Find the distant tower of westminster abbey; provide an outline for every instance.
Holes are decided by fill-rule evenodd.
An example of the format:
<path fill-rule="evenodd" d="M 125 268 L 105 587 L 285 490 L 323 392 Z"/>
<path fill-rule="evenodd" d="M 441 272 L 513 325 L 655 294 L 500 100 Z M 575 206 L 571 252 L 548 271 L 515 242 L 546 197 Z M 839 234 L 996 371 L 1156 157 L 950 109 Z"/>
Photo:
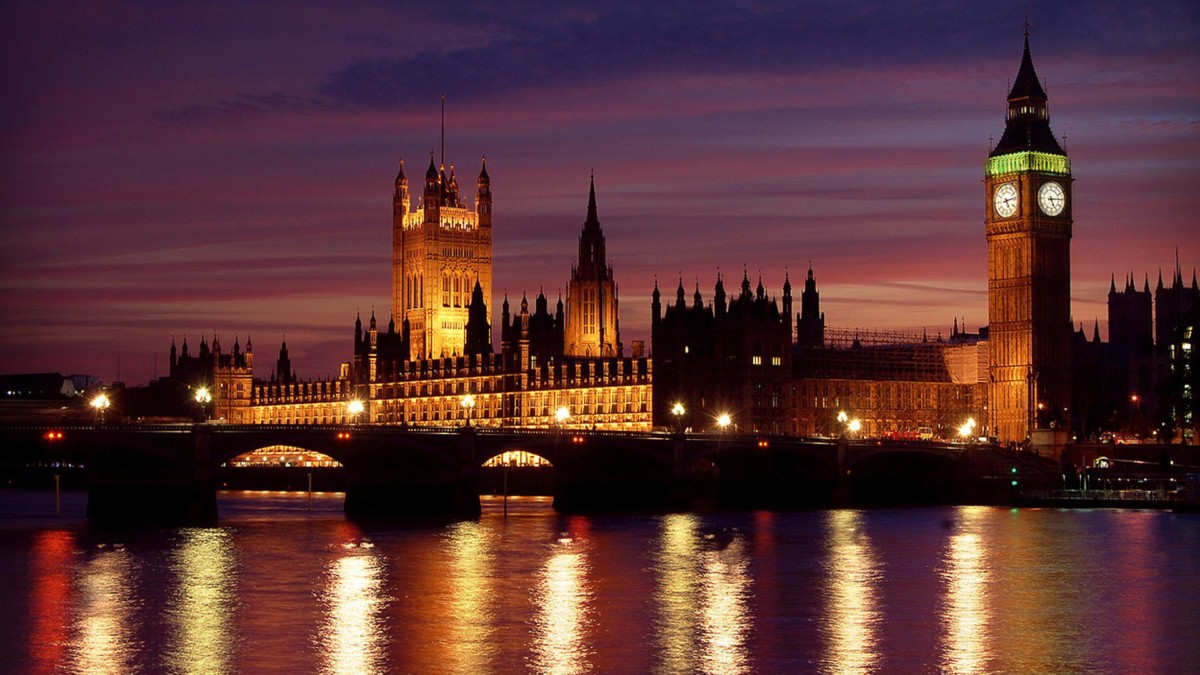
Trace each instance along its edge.
<path fill-rule="evenodd" d="M 990 359 L 989 418 L 995 435 L 1002 442 L 1025 440 L 1033 429 L 1065 425 L 1071 396 L 1070 240 L 1072 235 L 1071 171 L 1068 157 L 1051 132 L 1046 95 L 1034 70 L 1026 30 L 1023 56 L 1015 82 L 1010 92 L 1004 134 L 989 155 L 985 168 L 986 234 L 988 253 L 988 299 Z"/>

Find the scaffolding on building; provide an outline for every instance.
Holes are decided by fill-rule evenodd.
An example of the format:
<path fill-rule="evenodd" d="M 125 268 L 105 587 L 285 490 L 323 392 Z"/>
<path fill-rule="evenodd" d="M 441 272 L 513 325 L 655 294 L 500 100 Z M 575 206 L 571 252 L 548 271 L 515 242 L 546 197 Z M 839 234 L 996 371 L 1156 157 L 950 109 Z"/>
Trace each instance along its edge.
<path fill-rule="evenodd" d="M 798 410 L 797 431 L 803 434 L 836 435 L 842 427 L 834 420 L 842 410 L 861 420 L 865 435 L 921 438 L 923 433 L 950 438 L 967 417 L 982 422 L 986 414 L 986 346 L 979 335 L 955 334 L 948 338 L 894 331 L 827 328 L 822 347 L 799 347 L 793 355 Z"/>
<path fill-rule="evenodd" d="M 866 329 L 826 328 L 823 348 L 798 350 L 794 357 L 795 370 L 802 377 L 866 380 L 935 382 L 952 382 L 945 354 L 946 347 L 951 344 L 939 335 L 931 340 L 927 335 L 882 330 Z"/>

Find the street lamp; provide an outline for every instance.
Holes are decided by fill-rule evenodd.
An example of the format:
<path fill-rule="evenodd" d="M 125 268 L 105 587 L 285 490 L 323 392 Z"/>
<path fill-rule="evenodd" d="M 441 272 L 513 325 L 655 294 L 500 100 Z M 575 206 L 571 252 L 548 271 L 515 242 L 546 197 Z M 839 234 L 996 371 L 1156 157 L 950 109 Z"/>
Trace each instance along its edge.
<path fill-rule="evenodd" d="M 213 398 L 212 394 L 207 387 L 201 387 L 196 390 L 194 397 L 195 400 L 200 407 L 206 422 L 208 421 L 208 405 L 212 402 Z"/>
<path fill-rule="evenodd" d="M 470 427 L 471 414 L 476 404 L 475 398 L 469 393 L 462 397 L 460 404 L 464 410 L 464 413 L 466 421 L 465 425 Z"/>
<path fill-rule="evenodd" d="M 560 406 L 555 412 L 555 418 L 558 425 L 562 426 L 566 424 L 570 417 L 569 409 L 565 406 Z"/>
<path fill-rule="evenodd" d="M 731 424 L 732 421 L 730 415 L 727 413 L 723 413 L 718 416 L 717 421 L 717 425 L 721 432 L 725 432 Z"/>
<path fill-rule="evenodd" d="M 959 436 L 965 440 L 969 440 L 972 437 L 977 424 L 974 418 L 970 417 L 966 421 L 958 430 Z"/>
<path fill-rule="evenodd" d="M 674 417 L 675 421 L 676 431 L 683 431 L 683 417 L 686 411 L 685 408 L 681 402 L 675 402 L 671 410 L 671 413 Z"/>
<path fill-rule="evenodd" d="M 852 434 L 857 434 L 862 428 L 862 421 L 856 418 L 849 421 L 847 425 L 847 430 Z"/>
<path fill-rule="evenodd" d="M 358 416 L 365 410 L 365 405 L 360 399 L 354 399 L 347 403 L 347 410 L 351 417 L 351 423 L 356 424 L 358 420 Z"/>
<path fill-rule="evenodd" d="M 105 420 L 105 413 L 112 403 L 105 393 L 100 393 L 90 401 L 90 406 L 94 408 L 98 413 L 101 425 L 103 425 Z"/>

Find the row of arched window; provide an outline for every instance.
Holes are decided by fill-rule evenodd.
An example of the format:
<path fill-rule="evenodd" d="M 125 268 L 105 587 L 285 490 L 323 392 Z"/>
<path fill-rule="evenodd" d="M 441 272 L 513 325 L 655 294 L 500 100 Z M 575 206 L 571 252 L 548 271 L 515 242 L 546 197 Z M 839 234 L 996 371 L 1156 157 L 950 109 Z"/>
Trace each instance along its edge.
<path fill-rule="evenodd" d="M 422 307 L 423 289 L 423 276 L 419 273 L 412 273 L 405 276 L 404 287 L 405 308 L 410 309 Z"/>
<path fill-rule="evenodd" d="M 459 272 L 444 270 L 442 274 L 442 307 L 468 307 L 470 303 L 470 296 L 473 289 L 473 276 L 468 272 Z"/>

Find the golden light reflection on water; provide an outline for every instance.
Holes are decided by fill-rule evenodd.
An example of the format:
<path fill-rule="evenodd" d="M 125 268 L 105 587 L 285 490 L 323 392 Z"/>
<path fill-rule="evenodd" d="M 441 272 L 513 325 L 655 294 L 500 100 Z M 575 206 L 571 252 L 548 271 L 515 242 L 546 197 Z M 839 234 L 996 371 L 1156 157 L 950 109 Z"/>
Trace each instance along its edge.
<path fill-rule="evenodd" d="M 827 650 L 822 665 L 826 672 L 849 673 L 866 673 L 875 670 L 879 660 L 877 630 L 881 616 L 878 600 L 881 572 L 869 539 L 863 529 L 861 512 L 837 509 L 828 513 L 826 519 L 828 558 L 826 565 L 826 612 L 822 630 Z"/>
<path fill-rule="evenodd" d="M 693 514 L 676 513 L 664 516 L 658 538 L 656 567 L 658 585 L 655 596 L 658 619 L 657 634 L 660 651 L 661 671 L 667 673 L 681 673 L 695 670 L 696 647 L 693 632 L 698 592 L 697 563 L 699 518 Z"/>
<path fill-rule="evenodd" d="M 657 614 L 656 629 L 659 652 L 658 671 L 666 673 L 698 672 L 713 673 L 737 673 L 749 670 L 748 636 L 754 620 L 747 602 L 752 592 L 747 545 L 742 534 L 734 532 L 706 533 L 701 531 L 701 519 L 693 514 L 672 514 L 664 517 L 657 539 L 655 570 L 658 583 L 655 593 Z"/>
<path fill-rule="evenodd" d="M 169 613 L 176 637 L 168 658 L 173 673 L 222 673 L 231 671 L 232 630 L 230 624 L 236 608 L 236 574 L 232 543 L 229 531 L 213 528 L 196 528 L 182 531 L 180 545 L 174 557 L 178 584 Z"/>
<path fill-rule="evenodd" d="M 588 580 L 589 566 L 586 541 L 565 536 L 555 542 L 553 553 L 539 572 L 535 603 L 538 608 L 538 616 L 534 624 L 533 665 L 535 672 L 565 675 L 592 671 L 591 641 L 586 634 L 589 626 L 592 594 Z"/>
<path fill-rule="evenodd" d="M 72 672 L 92 673 L 129 672 L 138 649 L 130 619 L 137 613 L 137 603 L 132 594 L 136 587 L 132 556 L 120 546 L 101 544 L 89 560 L 83 563 L 77 581 L 78 612 L 73 625 Z"/>
<path fill-rule="evenodd" d="M 326 610 L 325 620 L 320 630 L 323 658 L 322 673 L 372 673 L 386 670 L 385 646 L 386 628 L 383 612 L 386 603 L 382 580 L 383 562 L 369 542 L 350 542 L 342 546 L 343 555 L 329 563 L 326 574 L 327 584 L 324 595 Z"/>
<path fill-rule="evenodd" d="M 966 674 L 985 672 L 988 655 L 988 633 L 989 623 L 988 590 L 989 575 L 988 554 L 982 537 L 976 527 L 988 515 L 985 507 L 969 507 L 960 510 L 961 520 L 948 542 L 941 574 L 945 592 L 942 611 L 943 640 L 941 672 Z"/>
<path fill-rule="evenodd" d="M 719 674 L 747 672 L 748 668 L 747 638 L 753 622 L 746 602 L 751 593 L 751 580 L 748 570 L 749 561 L 741 535 L 735 535 L 728 544 L 717 550 L 706 551 L 703 556 L 702 625 L 704 640 L 702 663 L 704 672 Z"/>
<path fill-rule="evenodd" d="M 451 620 L 446 628 L 449 632 L 450 660 L 447 669 L 452 672 L 467 673 L 478 673 L 487 671 L 489 652 L 494 632 L 490 599 L 492 593 L 489 572 L 494 562 L 486 528 L 478 522 L 462 522 L 451 527 L 448 540 L 450 572 L 450 602 Z"/>

